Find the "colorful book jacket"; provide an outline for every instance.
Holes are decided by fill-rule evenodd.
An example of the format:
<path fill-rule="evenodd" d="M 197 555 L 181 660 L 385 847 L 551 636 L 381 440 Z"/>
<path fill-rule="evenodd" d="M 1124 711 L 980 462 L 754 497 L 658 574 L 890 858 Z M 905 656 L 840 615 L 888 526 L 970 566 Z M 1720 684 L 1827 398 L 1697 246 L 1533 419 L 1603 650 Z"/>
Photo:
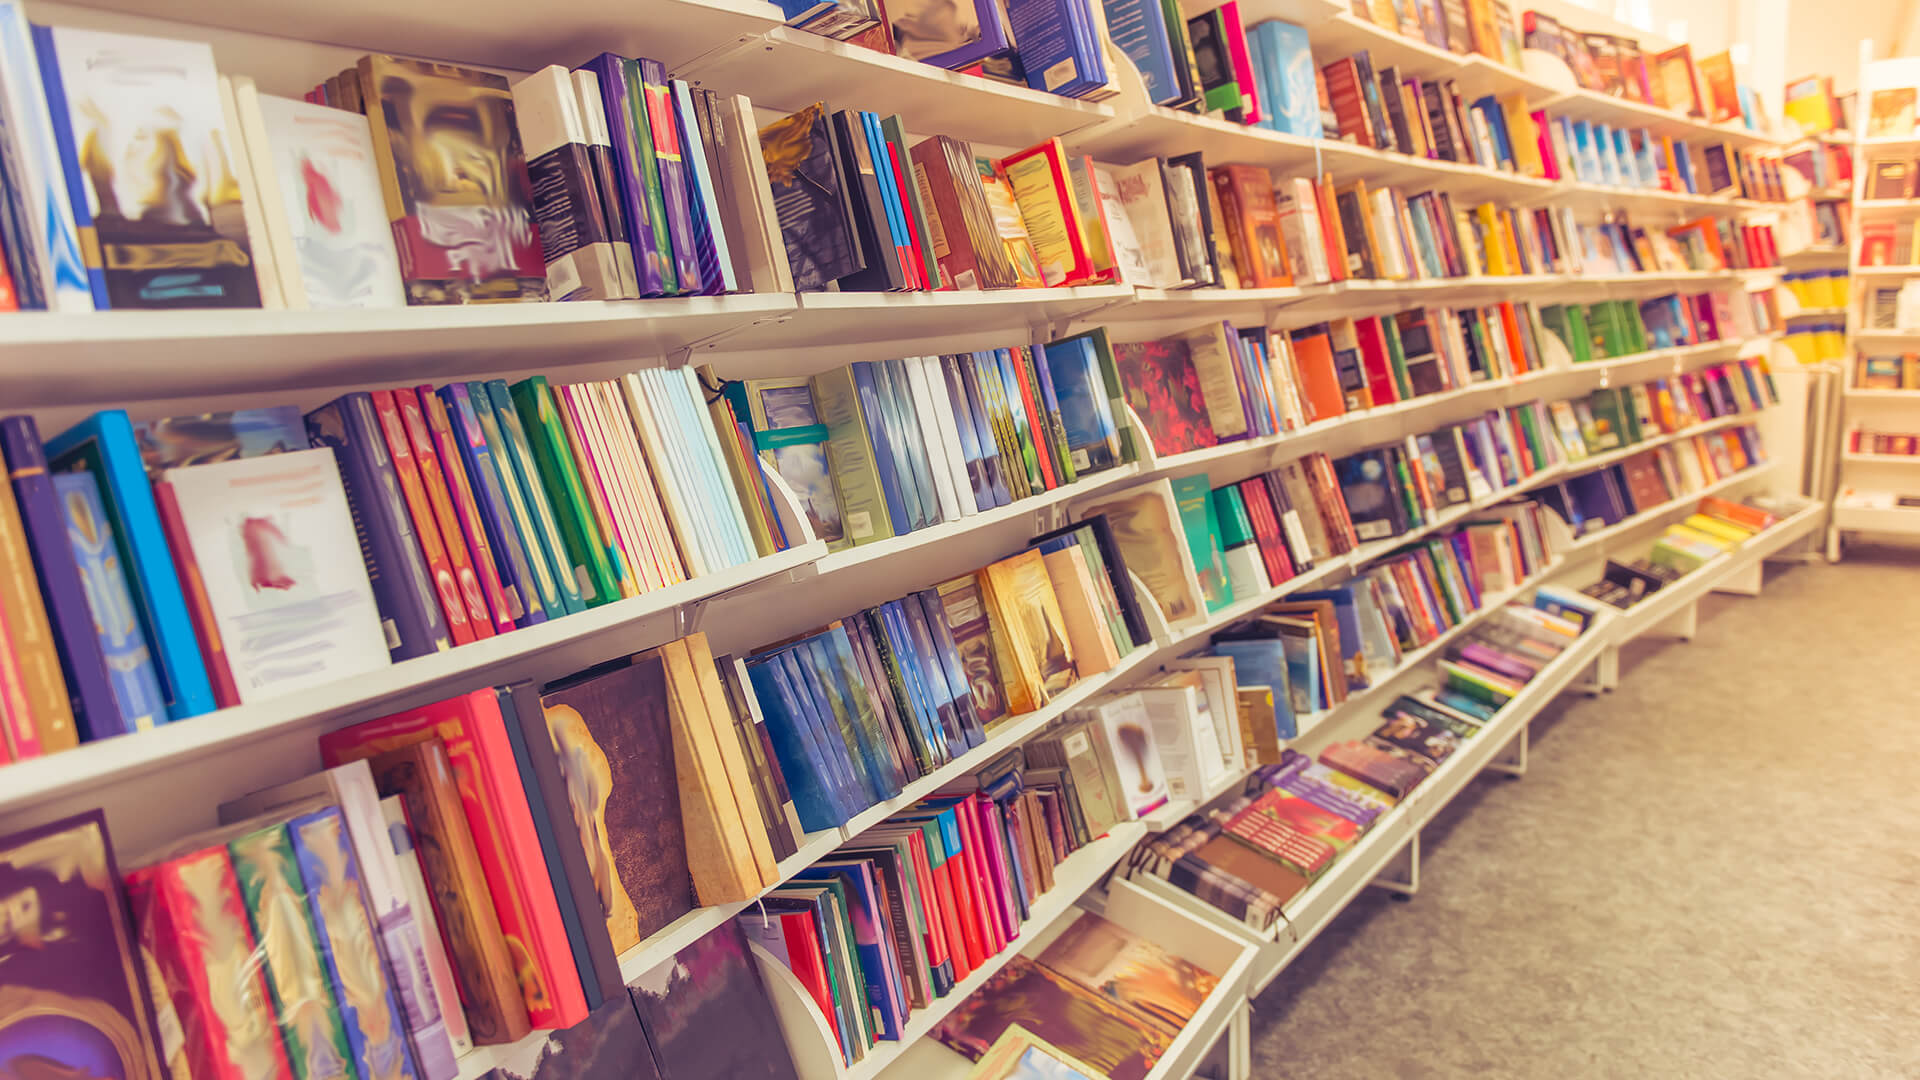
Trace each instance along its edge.
<path fill-rule="evenodd" d="M 1218 442 L 1186 340 L 1177 337 L 1155 341 L 1117 344 L 1113 348 L 1115 362 L 1129 407 L 1145 426 L 1156 455 L 1165 455 L 1213 446 Z"/>
<path fill-rule="evenodd" d="M 230 841 L 227 846 L 254 938 L 260 943 L 273 1010 L 296 1080 L 354 1079 L 357 1075 L 345 1025 L 309 905 L 311 898 L 285 824 L 272 824 Z"/>
<path fill-rule="evenodd" d="M 287 827 L 298 862 L 321 951 L 337 991 L 340 1014 L 360 1077 L 416 1080 L 418 1075 L 406 1039 L 405 1017 L 395 997 L 363 897 L 358 867 L 342 813 L 334 806 L 293 819 Z"/>
<path fill-rule="evenodd" d="M 657 653 L 612 663 L 548 688 L 541 698 L 546 723 L 559 763 L 604 920 L 616 954 L 626 951 L 694 907 L 694 893 L 683 830 L 664 662 Z"/>
<path fill-rule="evenodd" d="M 124 409 L 101 411 L 46 443 L 51 470 L 61 473 L 84 471 L 94 476 L 115 552 L 135 606 L 130 612 L 153 654 L 154 670 L 164 694 L 165 716 L 175 720 L 212 711 L 216 706 L 209 679 L 197 647 L 180 579 L 160 520 L 136 431 Z"/>
<path fill-rule="evenodd" d="M 530 185 L 508 84 L 503 76 L 441 63 L 370 54 L 358 62 L 360 90 L 369 120 L 389 218 L 410 304 L 442 304 L 497 300 L 544 300 L 547 294 L 545 266 L 531 210 Z"/>
<path fill-rule="evenodd" d="M 773 192 L 773 203 L 797 292 L 820 291 L 832 282 L 862 269 L 866 265 L 854 233 L 844 180 L 835 161 L 834 144 L 823 103 L 816 103 L 760 129 L 759 136 Z"/>
<path fill-rule="evenodd" d="M 417 459 L 426 467 L 437 470 L 456 519 L 449 528 L 464 540 L 484 606 L 496 633 L 505 633 L 515 628 L 527 613 L 517 590 L 508 589 L 509 571 L 502 568 L 503 554 L 498 554 L 491 540 L 480 501 L 468 472 L 463 435 L 454 426 L 452 414 L 445 401 L 427 384 L 414 389 L 419 408 L 411 412 L 403 405 L 410 429 L 417 415 L 428 434 L 424 441 L 415 433 Z"/>
<path fill-rule="evenodd" d="M 429 500 L 422 476 L 413 455 L 412 444 L 398 409 L 393 390 L 380 389 L 372 392 L 370 396 L 409 520 L 454 645 L 468 644 L 475 640 L 474 624 L 466 608 L 463 591 L 455 573 L 455 567 Z"/>
<path fill-rule="evenodd" d="M 587 607 L 582 591 L 584 569 L 570 560 L 549 490 L 543 483 L 528 434 L 504 380 L 469 383 L 469 391 L 504 478 L 510 474 L 518 489 L 517 523 L 528 543 L 530 557 L 537 548 L 549 566 L 556 595 L 548 604 L 550 618 L 557 613 L 578 613 Z M 481 409 L 483 405 L 491 405 L 490 412 Z"/>
<path fill-rule="evenodd" d="M 148 986 L 150 968 L 142 962 L 102 812 L 96 809 L 0 839 L 0 893 L 8 909 L 7 933 L 0 937 L 0 967 L 6 971 L 6 1004 L 0 1007 L 0 1061 L 33 1061 L 51 1076 L 110 1076 L 133 1080 L 166 1080 L 156 1049 L 160 1044 Z"/>
<path fill-rule="evenodd" d="M 306 424 L 313 446 L 333 449 L 368 576 L 371 582 L 391 659 L 397 661 L 452 648 L 452 640 L 424 558 L 413 534 L 413 523 L 398 486 L 397 478 L 369 393 L 361 392 L 345 395 L 306 415 Z"/>
<path fill-rule="evenodd" d="M 666 296 L 674 291 L 671 243 L 649 202 L 649 159 L 644 156 L 640 118 L 646 106 L 637 78 L 630 82 L 625 69 L 632 62 L 613 53 L 601 53 L 579 69 L 595 74 L 611 143 L 613 165 L 618 178 L 615 190 L 602 194 L 618 202 L 629 229 L 632 254 L 640 297 Z M 651 188 L 657 195 L 657 166 Z"/>
<path fill-rule="evenodd" d="M 1111 1080 L 1142 1080 L 1168 1048 L 1172 1039 L 1111 1001 L 1023 955 L 1016 955 L 934 1029 L 934 1038 L 971 1060 L 979 1060 L 1009 1026 L 1017 1023 L 1097 1069 Z"/>
<path fill-rule="evenodd" d="M 353 517 L 332 450 L 322 448 L 171 470 L 161 477 L 178 508 L 240 701 L 251 702 L 386 668 L 390 661 L 367 565 L 358 556 Z"/>
<path fill-rule="evenodd" d="M 165 702 L 146 637 L 142 631 L 115 544 L 116 536 L 107 518 L 93 474 L 82 472 L 55 474 L 54 484 L 66 522 L 66 532 L 106 663 L 109 679 L 124 722 L 131 731 L 149 730 L 166 719 Z"/>
<path fill-rule="evenodd" d="M 260 307 L 261 299 L 236 176 L 227 155 L 237 133 L 225 131 L 213 50 L 207 43 L 37 25 L 33 32 L 52 125 L 64 168 L 71 208 L 82 234 L 95 238 L 83 246 L 96 308 Z"/>
<path fill-rule="evenodd" d="M 196 1080 L 292 1080 L 293 1075 L 275 1019 L 261 956 L 226 847 L 213 846 L 130 872 L 126 880 L 141 947 L 160 981 L 179 1026 L 185 1067 Z"/>
<path fill-rule="evenodd" d="M 1036 957 L 1040 964 L 1129 1008 L 1168 1034 L 1169 1038 L 1176 1037 L 1219 983 L 1219 977 L 1096 914 L 1084 911 Z"/>
<path fill-rule="evenodd" d="M 508 463 L 498 460 L 466 383 L 452 383 L 436 392 L 446 410 L 479 516 L 494 557 L 502 588 L 517 626 L 524 627 L 546 621 L 552 611 L 547 605 L 547 597 L 558 598 L 551 572 L 537 550 L 528 546 L 534 540 L 517 525 L 518 489 Z"/>
<path fill-rule="evenodd" d="M 24 5 L 16 0 L 5 0 L 0 3 L 0 124 L 9 130 L 20 173 L 16 188 L 26 219 L 43 223 L 38 240 L 43 247 L 24 256 L 34 261 L 26 272 L 37 280 L 44 307 L 60 312 L 89 312 L 95 308 L 89 273 L 83 258 L 64 165 L 46 105 L 44 83 Z"/>
<path fill-rule="evenodd" d="M 306 449 L 311 445 L 300 413 L 294 405 L 139 421 L 132 423 L 133 439 L 148 477 L 153 479 L 168 469 Z"/>
<path fill-rule="evenodd" d="M 730 920 L 630 982 L 629 990 L 662 1077 L 671 1080 L 726 1077 L 730 1080 L 795 1080 L 797 1074 L 774 1010 L 739 927 Z"/>
<path fill-rule="evenodd" d="M 66 516 L 61 511 L 37 429 L 31 416 L 15 416 L 0 421 L 0 437 L 22 522 L 53 630 L 77 731 L 83 741 L 120 734 L 130 730 L 122 720 L 78 570 L 67 540 Z"/>
<path fill-rule="evenodd" d="M 669 233 L 671 237 L 677 293 L 697 294 L 705 291 L 701 259 L 695 233 L 687 162 L 683 160 L 678 121 L 664 65 L 656 59 L 640 58 L 634 61 L 638 68 L 646 122 L 646 137 L 650 139 Z"/>
<path fill-rule="evenodd" d="M 550 497 L 567 564 L 574 569 L 583 602 L 591 608 L 620 598 L 622 593 L 565 436 L 546 377 L 540 375 L 514 384 L 511 393 L 522 426 L 526 432 L 539 480 Z"/>
<path fill-rule="evenodd" d="M 587 1008 L 524 789 L 495 694 L 488 689 L 346 728 L 320 738 L 322 758 L 328 766 L 369 758 L 395 748 L 437 738 L 445 744 L 447 757 L 459 781 L 458 790 L 501 927 L 514 956 L 528 1015 L 535 1026 L 565 1026 L 584 1018 Z"/>

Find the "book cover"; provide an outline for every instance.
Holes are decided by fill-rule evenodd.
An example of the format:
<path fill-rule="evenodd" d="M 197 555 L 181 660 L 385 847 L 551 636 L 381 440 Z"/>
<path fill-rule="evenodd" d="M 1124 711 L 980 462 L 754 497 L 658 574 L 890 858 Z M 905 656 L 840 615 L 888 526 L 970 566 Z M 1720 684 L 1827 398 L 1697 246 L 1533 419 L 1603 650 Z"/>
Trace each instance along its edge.
<path fill-rule="evenodd" d="M 773 191 L 773 203 L 797 291 L 820 291 L 828 285 L 865 267 L 866 258 L 855 235 L 843 176 L 838 163 L 824 104 L 818 102 L 760 129 L 759 137 Z"/>
<path fill-rule="evenodd" d="M 1083 912 L 1035 957 L 1038 963 L 1118 1003 L 1176 1038 L 1219 982 L 1218 976 L 1092 912 Z"/>
<path fill-rule="evenodd" d="M 238 107 L 262 193 L 263 212 L 278 257 L 283 246 L 291 255 L 293 273 L 282 273 L 281 284 L 289 308 L 333 309 L 398 307 L 407 300 L 385 207 L 369 124 L 365 115 L 251 91 L 237 84 Z"/>
<path fill-rule="evenodd" d="M 1167 455 L 1212 446 L 1218 442 L 1188 342 L 1179 336 L 1152 341 L 1115 344 L 1113 348 L 1114 360 L 1129 405 L 1144 424 L 1156 455 Z"/>
<path fill-rule="evenodd" d="M 671 253 L 675 294 L 696 294 L 706 291 L 700 249 L 695 233 L 687 164 L 682 152 L 678 122 L 664 65 L 654 59 L 640 58 L 632 62 L 636 70 L 629 73 L 629 80 L 638 75 L 644 124 L 642 136 L 650 142 L 643 150 L 643 156 L 650 151 L 658 178 L 657 192 L 665 220 L 666 231 L 672 240 Z"/>
<path fill-rule="evenodd" d="M 94 240 L 83 246 L 96 308 L 260 307 L 261 296 L 253 260 L 266 254 L 251 252 L 239 186 L 229 154 L 236 133 L 226 132 L 213 51 L 206 43 L 62 27 L 33 29 L 53 132 L 60 151 L 73 218 Z"/>
<path fill-rule="evenodd" d="M 121 717 L 81 578 L 68 541 L 66 518 L 48 471 L 44 450 L 32 416 L 13 416 L 0 421 L 0 435 L 23 530 L 49 620 L 70 703 L 73 729 L 82 741 L 105 737 L 128 731 Z"/>
<path fill-rule="evenodd" d="M 116 534 L 106 514 L 93 473 L 82 471 L 54 475 L 54 488 L 66 521 L 66 534 L 92 615 L 114 696 L 124 723 L 130 731 L 146 731 L 167 720 L 167 706 L 156 669 L 119 556 Z"/>
<path fill-rule="evenodd" d="M 149 992 L 149 969 L 140 952 L 102 811 L 95 810 L 10 834 L 0 841 L 0 895 L 8 897 L 11 931 L 0 944 L 0 965 L 6 969 L 9 1006 L 0 1053 L 8 1062 L 27 1061 L 56 1075 L 121 1077 L 127 1080 L 163 1080 L 168 1075 L 155 1051 L 161 1044 Z M 151 988 L 157 998 L 168 1000 L 163 987 Z"/>
<path fill-rule="evenodd" d="M 1143 1025 L 1120 1005 L 1022 955 L 1017 955 L 935 1027 L 932 1037 L 971 1060 L 979 1060 L 1012 1024 L 1020 1024 L 1113 1080 L 1143 1080 L 1172 1041 L 1152 1025 Z"/>
<path fill-rule="evenodd" d="M 603 198 L 618 198 L 618 190 L 602 191 L 599 165 L 611 162 L 611 143 L 596 162 L 596 144 L 571 72 L 555 64 L 520 79 L 512 86 L 515 114 L 527 161 L 531 207 L 545 262 L 549 298 L 556 301 L 621 299 L 627 296 L 620 256 Z M 631 261 L 630 244 L 625 255 Z"/>
<path fill-rule="evenodd" d="M 0 5 L 0 115 L 13 134 L 10 151 L 16 162 L 10 183 L 18 200 L 23 234 L 33 232 L 24 223 L 40 222 L 36 242 L 13 252 L 15 287 L 25 307 L 65 312 L 86 312 L 95 309 L 88 267 L 83 258 L 76 220 L 77 207 L 71 200 L 66 168 L 47 107 L 46 88 L 23 3 L 8 0 Z"/>
<path fill-rule="evenodd" d="M 1179 515 L 1169 482 L 1161 480 L 1076 506 L 1076 514 L 1083 520 L 1103 514 L 1113 534 L 1125 570 L 1137 576 L 1160 607 L 1169 624 L 1177 628 L 1205 619 L 1205 606 L 1193 560 L 1182 538 Z"/>
<path fill-rule="evenodd" d="M 310 446 L 300 411 L 291 405 L 137 421 L 132 424 L 133 439 L 149 479 L 158 476 L 167 469 L 305 449 Z"/>
<path fill-rule="evenodd" d="M 546 299 L 548 283 L 530 200 L 530 183 L 510 91 L 505 77 L 459 66 L 376 54 L 362 57 L 358 65 L 359 90 L 367 107 L 385 203 L 410 304 L 437 304 Z M 471 180 L 481 174 L 489 179 L 483 186 Z"/>
<path fill-rule="evenodd" d="M 632 1000 L 624 992 L 600 1005 L 583 1022 L 568 1028 L 541 1033 L 539 1038 L 523 1041 L 494 1052 L 495 1065 L 477 1080 L 660 1080 L 663 1076 Z"/>
<path fill-rule="evenodd" d="M 741 931 L 735 923 L 727 921 L 628 984 L 631 995 L 664 1080 L 696 1080 L 707 1077 L 747 1080 L 793 1080 L 797 1075 L 782 1030 Z"/>

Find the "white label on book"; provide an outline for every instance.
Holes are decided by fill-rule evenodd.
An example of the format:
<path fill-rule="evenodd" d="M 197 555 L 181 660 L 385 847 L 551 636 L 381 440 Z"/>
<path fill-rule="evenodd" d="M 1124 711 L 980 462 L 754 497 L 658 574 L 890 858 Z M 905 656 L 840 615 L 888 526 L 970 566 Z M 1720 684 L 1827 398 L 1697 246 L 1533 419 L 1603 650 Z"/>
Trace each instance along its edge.
<path fill-rule="evenodd" d="M 1044 73 L 1044 83 L 1048 90 L 1052 91 L 1072 80 L 1077 76 L 1077 66 L 1074 59 L 1070 57 L 1062 60 L 1046 69 Z"/>
<path fill-rule="evenodd" d="M 872 514 L 866 511 L 847 513 L 846 520 L 846 526 L 851 537 L 857 539 L 873 534 Z"/>

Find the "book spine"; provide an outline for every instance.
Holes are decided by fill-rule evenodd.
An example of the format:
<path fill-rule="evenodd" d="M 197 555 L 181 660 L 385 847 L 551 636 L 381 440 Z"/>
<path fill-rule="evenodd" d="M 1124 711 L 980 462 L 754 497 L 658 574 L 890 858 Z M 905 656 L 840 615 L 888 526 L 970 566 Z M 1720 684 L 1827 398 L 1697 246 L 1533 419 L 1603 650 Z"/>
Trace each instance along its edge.
<path fill-rule="evenodd" d="M 454 644 L 470 644 L 475 638 L 463 597 L 411 449 L 411 444 L 391 390 L 372 391 L 371 400 L 391 458 L 392 468 L 411 521 L 412 529 Z"/>
<path fill-rule="evenodd" d="M 156 504 L 163 530 L 167 535 L 185 595 L 196 638 L 218 707 L 227 708 L 240 704 L 239 693 L 229 665 L 212 606 L 173 487 L 166 480 L 156 480 L 153 485 Z"/>
<path fill-rule="evenodd" d="M 1036 397 L 1036 404 L 1040 406 L 1048 439 L 1049 450 L 1062 485 L 1073 483 L 1077 478 L 1073 457 L 1049 366 L 1046 362 L 1043 346 L 1035 346 L 1031 349 L 1019 348 L 1014 350 L 1022 375 Z"/>
<path fill-rule="evenodd" d="M 369 394 L 363 392 L 345 396 L 305 417 L 312 443 L 334 450 L 392 658 L 395 662 L 453 647 L 426 562 L 418 546 Z"/>
<path fill-rule="evenodd" d="M 529 442 L 538 477 L 551 502 L 562 550 L 577 580 L 584 605 L 592 607 L 620 598 L 621 594 L 599 534 L 545 377 L 537 376 L 513 385 L 512 397 Z"/>
<path fill-rule="evenodd" d="M 442 530 L 450 543 L 459 536 L 476 592 L 467 594 L 470 612 L 477 634 L 482 623 L 490 627 L 489 636 L 514 630 L 517 602 L 510 604 L 481 517 L 446 403 L 426 384 L 412 390 L 417 406 L 401 410 L 412 430 L 412 419 L 418 416 L 422 432 L 415 435 L 415 451 L 432 497 L 437 485 L 439 501 L 446 505 L 446 515 L 441 518 Z"/>
<path fill-rule="evenodd" d="M 986 458 L 981 446 L 980 433 L 968 401 L 967 390 L 957 357 L 950 354 L 939 357 L 940 378 L 944 386 L 947 403 L 952 411 L 953 428 L 960 450 L 966 481 L 978 510 L 990 510 L 998 505 L 988 475 Z"/>
<path fill-rule="evenodd" d="M 563 440 L 563 445 L 575 465 L 585 511 L 584 519 L 596 529 L 597 550 L 605 557 L 618 599 L 639 595 L 638 574 L 626 551 L 615 524 L 614 509 L 618 495 L 608 477 L 612 458 L 597 437 L 598 428 L 590 428 L 574 397 L 572 387 L 563 386 L 556 388 L 549 386 L 548 393 Z"/>
<path fill-rule="evenodd" d="M 773 753 L 790 785 L 789 790 L 801 826 L 807 833 L 833 828 L 845 821 L 848 815 L 835 797 L 820 748 L 775 657 L 753 657 L 744 667 Z"/>
<path fill-rule="evenodd" d="M 586 608 L 581 588 L 584 575 L 576 566 L 563 542 L 549 491 L 543 483 L 526 430 L 504 380 L 469 383 L 469 392 L 477 408 L 487 408 L 491 415 L 491 425 L 485 412 L 481 418 L 505 481 L 509 474 L 519 497 L 515 512 L 517 523 L 527 541 L 530 559 L 537 553 L 545 562 L 556 595 L 547 601 L 548 612 L 578 613 Z"/>
<path fill-rule="evenodd" d="M 0 436 L 26 539 L 47 606 L 71 704 L 75 728 L 82 740 L 88 741 L 127 732 L 126 723 L 113 696 L 105 660 L 67 534 L 65 521 L 33 418 L 18 416 L 0 420 Z"/>
<path fill-rule="evenodd" d="M 842 423 L 858 423 L 885 500 L 885 509 L 892 526 L 889 535 L 903 534 L 916 528 L 915 516 L 908 508 L 902 457 L 893 450 L 891 430 L 885 419 L 886 411 L 881 395 L 880 376 L 874 363 L 861 360 L 845 369 L 850 374 L 855 396 L 851 410 L 830 407 L 825 400 L 819 402 L 822 420 L 829 425 L 829 457 L 840 440 L 839 423 L 829 417 L 830 412 L 843 417 Z M 816 398 L 822 397 L 820 385 L 834 386 L 823 376 L 816 378 Z M 858 530 L 854 528 L 849 510 L 849 533 L 857 538 Z M 845 496 L 847 489 L 839 484 L 836 464 L 836 486 Z"/>
<path fill-rule="evenodd" d="M 630 241 L 639 295 L 643 297 L 669 296 L 674 290 L 670 272 L 671 242 L 656 220 L 648 200 L 646 171 L 652 162 L 643 156 L 639 124 L 643 108 L 636 69 L 630 82 L 627 69 L 633 63 L 612 53 L 601 53 L 583 66 L 597 77 L 618 181 L 614 193 L 630 231 Z"/>
<path fill-rule="evenodd" d="M 517 628 L 544 622 L 551 614 L 542 597 L 553 593 L 550 578 L 543 588 L 535 573 L 546 569 L 530 562 L 530 554 L 516 520 L 515 509 L 505 485 L 513 483 L 511 476 L 503 476 L 466 383 L 452 383 L 435 393 L 446 409 L 473 504 L 479 514 L 479 529 L 486 534 L 486 545 L 495 555 L 495 565 L 507 611 Z"/>
<path fill-rule="evenodd" d="M 709 144 L 713 136 L 709 119 L 701 111 L 688 84 L 676 79 L 668 84 L 680 140 L 680 144 L 689 179 L 689 195 L 704 295 L 716 295 L 736 291 L 737 283 L 713 176 L 718 159 L 709 153 Z"/>
<path fill-rule="evenodd" d="M 697 294 L 704 291 L 704 279 L 695 236 L 686 163 L 682 156 L 677 120 L 663 64 L 643 57 L 636 61 L 646 124 L 643 137 L 650 141 L 642 156 L 651 155 L 656 181 L 649 188 L 650 199 L 658 199 L 663 213 L 667 232 L 671 237 L 676 293 Z"/>
<path fill-rule="evenodd" d="M 53 753 L 74 747 L 79 742 L 72 704 L 62 670 L 60 654 L 43 595 L 12 483 L 0 485 L 0 610 L 4 611 L 8 635 L 18 664 L 28 707 L 17 715 L 31 722 L 33 739 L 16 738 L 15 757 L 27 757 L 24 747 L 36 744 L 40 753 Z"/>
<path fill-rule="evenodd" d="M 621 275 L 596 172 L 594 157 L 572 78 L 563 68 L 548 68 L 517 81 L 512 88 L 516 120 L 525 147 L 532 208 L 546 270 L 550 300 L 557 301 L 623 299 Z"/>

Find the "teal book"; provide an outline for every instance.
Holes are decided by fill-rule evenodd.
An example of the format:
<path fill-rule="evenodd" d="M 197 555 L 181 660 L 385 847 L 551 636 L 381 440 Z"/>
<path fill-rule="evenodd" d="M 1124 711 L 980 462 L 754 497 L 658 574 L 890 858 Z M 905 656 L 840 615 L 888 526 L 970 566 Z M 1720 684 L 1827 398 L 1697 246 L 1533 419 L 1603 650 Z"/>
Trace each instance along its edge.
<path fill-rule="evenodd" d="M 168 719 L 162 690 L 119 555 L 115 532 L 103 507 L 98 486 L 91 472 L 58 473 L 52 478 L 69 542 L 106 664 L 108 679 L 127 731 L 149 730 Z"/>
<path fill-rule="evenodd" d="M 579 589 L 579 580 L 561 539 L 552 508 L 542 484 L 521 421 L 503 380 L 469 383 L 469 393 L 492 448 L 504 481 L 510 478 L 520 501 L 515 515 L 524 515 L 521 524 L 530 557 L 537 555 L 546 562 L 556 593 L 547 606 L 550 617 L 581 612 L 587 608 Z"/>
<path fill-rule="evenodd" d="M 619 573 L 611 564 L 572 455 L 545 376 L 536 376 L 512 385 L 511 397 L 519 416 L 540 482 L 545 488 L 569 563 L 576 571 L 582 598 L 589 608 L 619 599 L 623 595 Z"/>
<path fill-rule="evenodd" d="M 1218 520 L 1207 474 L 1201 473 L 1172 480 L 1172 489 L 1208 612 L 1216 611 L 1233 601 L 1233 592 L 1229 581 L 1220 542 Z"/>
<path fill-rule="evenodd" d="M 164 704 L 155 723 L 209 713 L 217 707 L 172 553 L 160 523 L 158 510 L 132 423 L 124 409 L 99 412 L 45 443 L 49 466 L 52 473 L 86 472 L 94 477 L 104 513 L 100 521 L 113 537 L 114 558 L 132 597 L 134 628 L 145 641 Z"/>

